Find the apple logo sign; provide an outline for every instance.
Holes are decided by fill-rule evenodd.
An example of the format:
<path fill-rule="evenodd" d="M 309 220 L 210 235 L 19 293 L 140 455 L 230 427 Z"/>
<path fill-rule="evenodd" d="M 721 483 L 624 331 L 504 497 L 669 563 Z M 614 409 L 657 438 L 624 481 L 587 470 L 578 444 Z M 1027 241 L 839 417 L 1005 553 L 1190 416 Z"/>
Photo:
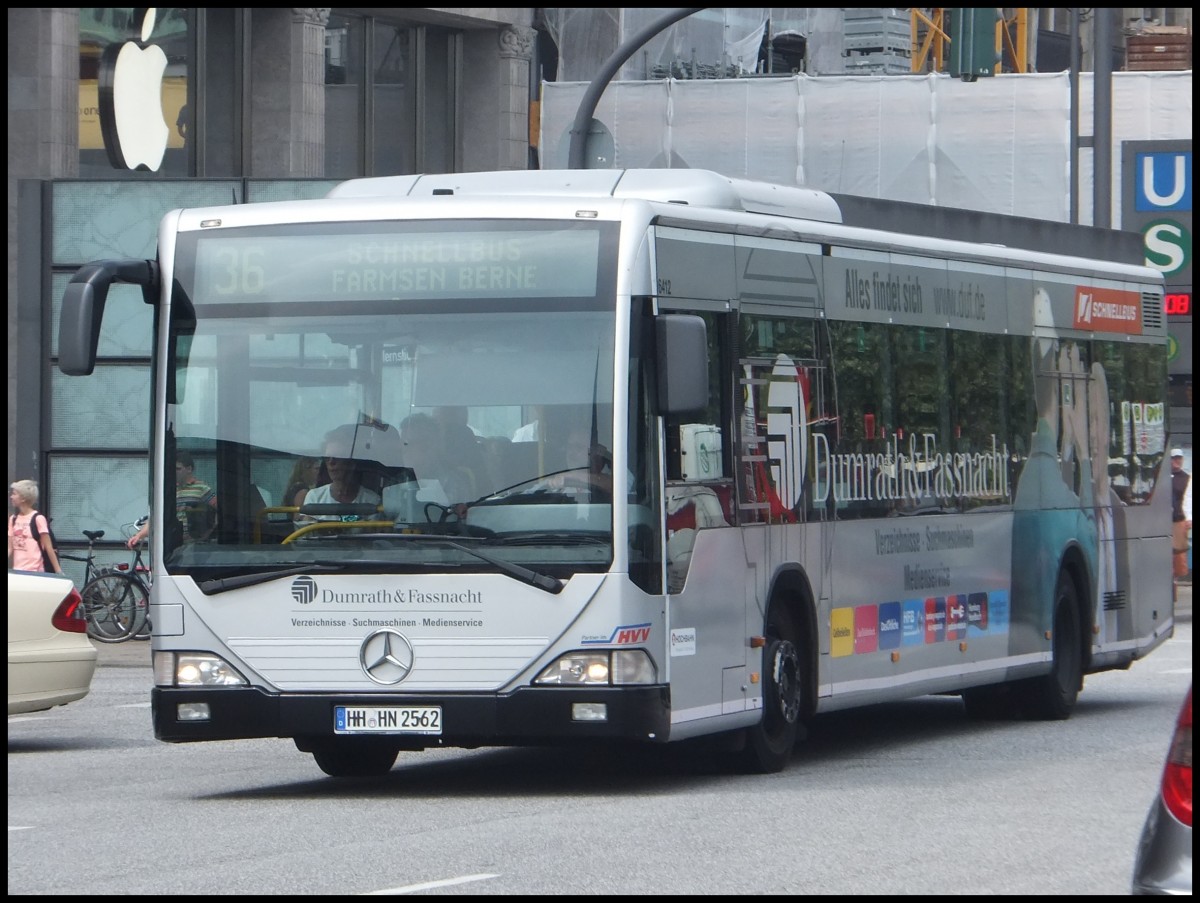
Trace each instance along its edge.
<path fill-rule="evenodd" d="M 103 53 L 99 66 L 98 95 L 101 130 L 106 151 L 113 167 L 157 171 L 162 162 L 168 144 L 169 132 L 162 110 L 162 82 L 168 59 L 160 46 L 147 44 L 156 22 L 156 9 L 136 10 L 142 14 L 140 39 L 111 45 Z"/>

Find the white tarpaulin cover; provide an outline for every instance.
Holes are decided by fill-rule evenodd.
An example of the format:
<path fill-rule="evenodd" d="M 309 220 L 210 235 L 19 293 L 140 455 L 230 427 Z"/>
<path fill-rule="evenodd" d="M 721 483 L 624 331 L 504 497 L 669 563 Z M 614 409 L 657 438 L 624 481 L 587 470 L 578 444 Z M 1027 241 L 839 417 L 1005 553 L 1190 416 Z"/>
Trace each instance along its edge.
<path fill-rule="evenodd" d="M 1001 75 L 968 83 L 944 74 L 903 76 L 807 76 L 612 82 L 602 95 L 594 116 L 610 131 L 614 146 L 609 168 L 657 167 L 709 169 L 731 176 L 836 192 L 1068 222 L 1070 218 L 1070 90 L 1067 72 L 1053 74 Z M 1121 142 L 1192 138 L 1192 74 L 1190 70 L 1112 73 L 1112 226 L 1120 228 Z M 567 167 L 571 128 L 587 82 L 545 82 L 542 86 L 540 157 L 543 169 Z M 1081 147 L 1079 159 L 1079 222 L 1092 224 L 1092 152 Z M 1080 77 L 1080 135 L 1091 136 L 1093 87 L 1091 72 Z"/>

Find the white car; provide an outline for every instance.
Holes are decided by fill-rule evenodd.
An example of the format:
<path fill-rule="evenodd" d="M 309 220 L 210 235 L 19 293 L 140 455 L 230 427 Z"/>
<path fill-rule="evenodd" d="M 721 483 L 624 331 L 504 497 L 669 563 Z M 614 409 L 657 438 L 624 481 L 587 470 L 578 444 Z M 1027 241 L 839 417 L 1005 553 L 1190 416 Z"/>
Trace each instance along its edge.
<path fill-rule="evenodd" d="M 97 650 L 87 636 L 80 595 L 69 578 L 56 574 L 8 570 L 8 715 L 40 711 L 81 699 L 87 695 L 97 663 Z"/>

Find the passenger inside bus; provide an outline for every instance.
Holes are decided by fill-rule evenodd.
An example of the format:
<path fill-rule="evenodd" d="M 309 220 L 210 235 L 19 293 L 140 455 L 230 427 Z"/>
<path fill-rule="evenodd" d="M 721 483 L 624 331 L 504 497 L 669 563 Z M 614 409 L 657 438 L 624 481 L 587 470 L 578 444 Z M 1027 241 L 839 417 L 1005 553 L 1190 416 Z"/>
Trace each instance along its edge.
<path fill-rule="evenodd" d="M 580 501 L 611 502 L 613 490 L 612 453 L 603 445 L 592 441 L 589 427 L 576 425 L 568 432 L 564 450 L 564 470 L 551 478 L 551 485 L 578 496 Z"/>
<path fill-rule="evenodd" d="M 460 501 L 470 502 L 497 488 L 491 484 L 490 472 L 479 437 L 469 424 L 467 408 L 460 406 L 444 406 L 434 409 L 433 418 L 439 428 L 442 448 L 445 458 L 442 470 L 456 474 L 462 491 L 467 494 Z"/>
<path fill-rule="evenodd" d="M 316 487 L 322 474 L 322 459 L 317 457 L 304 456 L 297 459 L 294 465 L 285 490 L 281 497 L 281 504 L 285 506 L 298 506 L 302 504 L 307 491 Z"/>
<path fill-rule="evenodd" d="M 462 455 L 449 448 L 437 423 L 430 414 L 416 413 L 402 420 L 400 429 L 404 465 L 411 469 L 419 485 L 417 497 L 419 501 L 430 502 L 445 506 L 452 504 L 469 502 L 478 497 L 475 493 L 475 478 L 471 469 L 461 462 Z"/>
<path fill-rule="evenodd" d="M 328 433 L 324 443 L 324 465 L 331 482 L 311 489 L 304 496 L 303 505 L 379 505 L 381 495 L 363 485 L 363 463 L 361 459 L 353 457 L 358 426 L 352 424 L 338 427 Z M 344 520 L 347 516 L 335 514 L 298 513 L 295 519 L 297 526 L 323 520 Z"/>

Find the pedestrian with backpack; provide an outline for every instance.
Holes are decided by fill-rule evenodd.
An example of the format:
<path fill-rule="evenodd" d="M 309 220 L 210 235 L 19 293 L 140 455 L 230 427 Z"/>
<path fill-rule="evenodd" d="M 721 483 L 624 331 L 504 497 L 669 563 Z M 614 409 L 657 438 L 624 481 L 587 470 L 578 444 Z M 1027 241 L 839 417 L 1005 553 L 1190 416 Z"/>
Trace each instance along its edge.
<path fill-rule="evenodd" d="M 18 570 L 63 573 L 54 545 L 53 538 L 47 518 L 36 510 L 39 494 L 37 483 L 31 480 L 19 480 L 10 485 L 10 504 L 16 513 L 10 516 L 8 535 L 8 553 L 9 567 Z"/>

